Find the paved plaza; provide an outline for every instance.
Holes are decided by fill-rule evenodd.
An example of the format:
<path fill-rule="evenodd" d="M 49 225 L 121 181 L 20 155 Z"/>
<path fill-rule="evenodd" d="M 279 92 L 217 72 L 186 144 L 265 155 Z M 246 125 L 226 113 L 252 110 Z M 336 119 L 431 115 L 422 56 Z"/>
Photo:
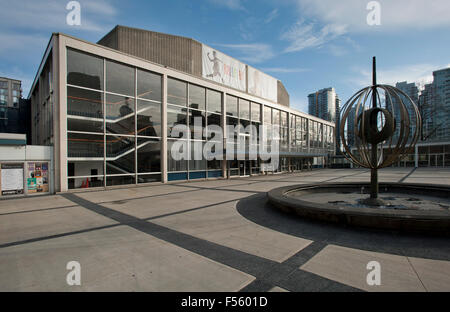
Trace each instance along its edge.
<path fill-rule="evenodd" d="M 274 188 L 288 185 L 326 182 L 368 182 L 371 176 L 368 169 L 321 169 L 310 171 L 224 180 L 197 181 L 126 188 L 68 193 L 55 195 L 5 200 L 0 200 L 0 291 L 292 291 L 450 291 L 450 238 L 444 237 L 360 229 L 305 220 L 277 211 L 267 203 L 266 192 Z M 450 184 L 450 168 L 389 168 L 379 171 L 380 182 Z M 81 267 L 81 285 L 69 286 L 66 280 L 69 271 L 66 267 L 69 261 L 77 261 Z M 369 286 L 367 282 L 367 264 L 372 261 L 380 262 L 381 285 Z"/>

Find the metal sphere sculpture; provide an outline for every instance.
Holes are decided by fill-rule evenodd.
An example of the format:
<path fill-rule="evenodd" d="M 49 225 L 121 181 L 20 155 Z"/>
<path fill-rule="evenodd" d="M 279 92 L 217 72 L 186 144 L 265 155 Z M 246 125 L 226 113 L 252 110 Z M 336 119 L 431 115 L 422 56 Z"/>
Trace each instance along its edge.
<path fill-rule="evenodd" d="M 384 204 L 378 199 L 378 169 L 389 166 L 401 156 L 412 152 L 418 140 L 422 125 L 421 115 L 416 104 L 406 93 L 399 89 L 391 86 L 376 83 L 376 61 L 374 56 L 373 61 L 373 85 L 362 89 L 353 95 L 342 108 L 340 119 L 340 135 L 344 150 L 344 156 L 355 164 L 359 166 L 371 169 L 371 197 L 364 203 L 378 206 Z M 381 97 L 384 93 L 384 102 Z"/>

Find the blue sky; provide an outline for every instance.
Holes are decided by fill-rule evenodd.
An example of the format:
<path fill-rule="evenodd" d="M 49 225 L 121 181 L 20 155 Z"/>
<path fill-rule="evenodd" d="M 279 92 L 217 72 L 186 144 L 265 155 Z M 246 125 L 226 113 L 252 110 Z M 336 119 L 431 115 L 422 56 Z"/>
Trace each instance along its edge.
<path fill-rule="evenodd" d="M 359 0 L 151 0 L 146 1 L 92 0 L 81 0 L 81 26 L 70 26 L 66 24 L 67 0 L 0 0 L 0 75 L 23 80 L 24 96 L 26 97 L 52 32 L 63 32 L 95 43 L 117 24 L 141 28 L 193 38 L 255 67 L 281 80 L 290 94 L 291 106 L 307 113 L 307 95 L 321 88 L 334 87 L 344 103 L 354 92 L 371 83 L 371 56 L 377 56 L 379 81 L 383 83 L 393 83 L 406 80 L 423 84 L 431 81 L 432 71 L 450 66 L 450 0 L 379 0 L 381 25 L 367 25 L 367 4 L 371 1 Z"/>

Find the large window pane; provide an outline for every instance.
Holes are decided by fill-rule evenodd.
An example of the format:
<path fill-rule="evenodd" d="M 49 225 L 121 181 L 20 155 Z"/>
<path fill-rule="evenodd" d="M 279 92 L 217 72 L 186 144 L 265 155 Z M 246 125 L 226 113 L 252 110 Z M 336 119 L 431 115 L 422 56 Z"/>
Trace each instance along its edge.
<path fill-rule="evenodd" d="M 127 174 L 135 172 L 135 141 L 134 137 L 115 136 L 111 136 L 107 135 L 106 138 L 106 174 Z"/>
<path fill-rule="evenodd" d="M 94 89 L 103 90 L 103 59 L 95 56 L 90 55 L 70 49 L 67 49 L 67 83 L 75 85 Z"/>
<path fill-rule="evenodd" d="M 67 90 L 67 114 L 71 115 L 103 119 L 103 94 L 100 92 L 93 91 L 77 88 L 72 87 L 68 87 Z"/>
<path fill-rule="evenodd" d="M 267 124 L 272 124 L 272 109 L 270 107 L 264 106 L 264 123 Z"/>
<path fill-rule="evenodd" d="M 168 103 L 179 105 L 186 106 L 187 98 L 187 84 L 184 82 L 170 78 L 168 78 L 167 81 L 168 85 L 167 86 L 168 94 L 167 99 Z"/>
<path fill-rule="evenodd" d="M 144 136 L 154 136 L 161 137 L 161 104 L 142 100 L 138 100 L 137 114 L 137 135 Z"/>
<path fill-rule="evenodd" d="M 207 90 L 207 99 L 208 103 L 207 105 L 207 109 L 209 112 L 222 113 L 222 97 L 220 92 L 215 91 L 211 90 Z"/>
<path fill-rule="evenodd" d="M 272 123 L 275 125 L 279 125 L 280 123 L 280 112 L 279 110 L 273 109 L 273 116 Z"/>
<path fill-rule="evenodd" d="M 284 127 L 288 127 L 287 116 L 287 112 L 281 112 L 281 126 Z"/>
<path fill-rule="evenodd" d="M 222 169 L 222 160 L 219 160 L 215 159 L 213 160 L 207 161 L 207 166 L 208 170 L 218 170 Z"/>
<path fill-rule="evenodd" d="M 70 116 L 67 120 L 67 129 L 70 131 L 90 132 L 99 133 L 103 133 L 103 119 L 95 119 L 91 118 L 87 119 L 80 119 L 70 118 Z"/>
<path fill-rule="evenodd" d="M 68 157 L 75 157 L 79 158 L 83 157 L 94 158 L 104 157 L 104 140 L 103 135 L 85 134 L 72 133 L 68 133 Z"/>
<path fill-rule="evenodd" d="M 112 95 L 107 93 L 106 98 L 106 127 L 107 133 L 118 134 L 124 134 L 131 135 L 135 133 L 135 102 L 134 98 Z"/>
<path fill-rule="evenodd" d="M 79 189 L 84 188 L 82 189 L 88 188 L 99 187 L 103 187 L 104 185 L 104 178 L 103 176 L 101 177 L 95 177 L 75 178 L 68 178 L 68 189 Z"/>
<path fill-rule="evenodd" d="M 183 160 L 175 160 L 172 156 L 172 148 L 175 141 L 171 140 L 168 140 L 167 145 L 168 151 L 167 149 L 168 157 L 168 170 L 169 172 L 182 171 L 187 171 L 187 160 L 181 159 Z M 189 141 L 183 146 L 186 148 L 188 148 Z M 179 153 L 183 152 L 180 147 Z"/>
<path fill-rule="evenodd" d="M 94 161 L 69 161 L 68 164 L 68 176 L 71 177 L 77 177 L 98 176 L 103 176 L 104 174 L 103 161 L 100 161 L 96 160 Z"/>
<path fill-rule="evenodd" d="M 238 102 L 237 98 L 229 95 L 227 95 L 226 110 L 228 116 L 231 116 L 238 117 Z"/>
<path fill-rule="evenodd" d="M 138 69 L 137 72 L 137 94 L 138 98 L 148 99 L 156 101 L 161 101 L 161 77 L 160 75 L 145 71 Z"/>
<path fill-rule="evenodd" d="M 189 110 L 189 126 L 191 134 L 191 138 L 194 139 L 200 139 L 204 138 L 203 134 L 203 130 L 206 126 L 206 114 L 203 112 L 195 110 Z M 195 133 L 194 130 L 198 132 L 198 134 Z M 196 129 L 193 127 L 197 127 Z M 196 122 L 197 124 L 194 123 Z"/>
<path fill-rule="evenodd" d="M 251 106 L 251 117 L 252 121 L 255 121 L 260 122 L 261 117 L 259 116 L 261 115 L 260 111 L 260 107 L 261 105 L 256 103 L 252 103 Z"/>
<path fill-rule="evenodd" d="M 168 126 L 167 128 L 169 137 L 173 137 L 172 134 L 172 129 L 178 124 L 188 125 L 187 124 L 187 109 L 171 105 L 167 105 L 167 120 Z M 181 132 L 178 137 L 182 137 L 182 136 Z"/>
<path fill-rule="evenodd" d="M 207 126 L 213 126 L 213 125 L 221 128 L 221 115 L 216 114 L 208 113 L 207 118 Z M 210 139 L 215 140 L 215 139 L 210 137 L 207 139 Z"/>
<path fill-rule="evenodd" d="M 145 183 L 160 182 L 161 180 L 161 174 L 148 174 L 144 175 L 138 175 L 138 179 L 137 177 L 138 183 Z"/>
<path fill-rule="evenodd" d="M 123 185 L 134 184 L 135 184 L 135 176 L 110 176 L 106 177 L 106 182 L 107 186 Z"/>
<path fill-rule="evenodd" d="M 232 140 L 234 136 L 234 141 L 236 142 L 238 133 L 234 130 L 237 128 L 235 127 L 239 125 L 239 121 L 238 118 L 229 117 L 228 116 L 226 120 L 227 124 L 227 127 L 226 127 L 225 131 L 227 131 L 227 136 L 228 140 Z M 233 131 L 233 133 L 228 133 L 228 130 Z M 229 128 L 228 126 L 232 126 L 232 128 L 228 129 Z"/>
<path fill-rule="evenodd" d="M 206 161 L 203 156 L 203 149 L 204 143 L 202 142 L 193 142 L 192 140 L 191 144 L 191 148 L 190 152 L 191 156 L 191 160 L 189 162 L 189 169 L 190 171 L 201 170 L 206 170 Z M 197 157 L 194 156 L 197 155 Z"/>
<path fill-rule="evenodd" d="M 195 85 L 189 85 L 189 106 L 192 108 L 201 110 L 205 110 L 205 95 L 206 93 L 205 88 L 199 87 Z"/>
<path fill-rule="evenodd" d="M 120 94 L 129 95 L 134 97 L 135 91 L 135 68 L 128 66 L 122 64 L 106 60 L 106 91 L 112 92 Z"/>
<path fill-rule="evenodd" d="M 244 100 L 240 99 L 239 100 L 239 114 L 241 119 L 250 119 L 250 105 L 249 101 Z"/>
<path fill-rule="evenodd" d="M 137 161 L 138 173 L 142 173 L 161 172 L 160 161 L 161 144 L 159 140 L 155 140 L 143 138 L 138 138 L 138 144 Z"/>

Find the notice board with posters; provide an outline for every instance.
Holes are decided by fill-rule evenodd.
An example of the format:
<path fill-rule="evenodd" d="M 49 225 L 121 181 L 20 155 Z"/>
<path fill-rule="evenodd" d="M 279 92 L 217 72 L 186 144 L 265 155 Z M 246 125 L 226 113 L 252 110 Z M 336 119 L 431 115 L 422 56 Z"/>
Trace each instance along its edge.
<path fill-rule="evenodd" d="M 37 193 L 44 193 L 49 192 L 48 167 L 48 162 L 30 162 L 26 165 L 28 166 L 27 175 L 27 190 L 28 194 Z"/>
<path fill-rule="evenodd" d="M 1 185 L 1 194 L 2 196 L 22 194 L 24 193 L 24 172 L 23 163 L 4 163 L 0 165 Z"/>

